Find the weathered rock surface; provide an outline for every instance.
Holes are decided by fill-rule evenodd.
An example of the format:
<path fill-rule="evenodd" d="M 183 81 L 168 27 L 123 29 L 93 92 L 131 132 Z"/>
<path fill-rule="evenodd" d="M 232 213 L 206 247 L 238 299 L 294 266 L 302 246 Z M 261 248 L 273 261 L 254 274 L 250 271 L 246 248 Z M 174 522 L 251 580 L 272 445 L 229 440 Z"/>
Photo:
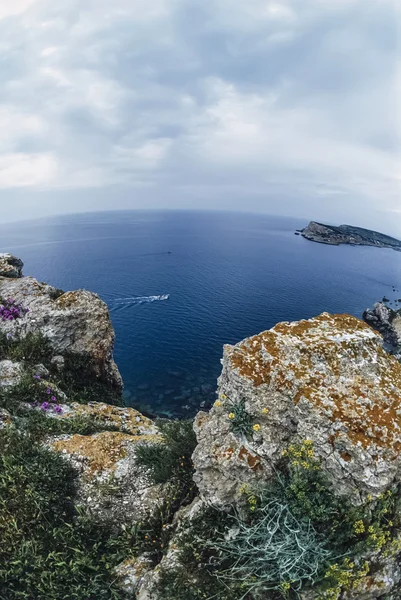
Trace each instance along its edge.
<path fill-rule="evenodd" d="M 384 341 L 385 349 L 396 355 L 398 359 L 401 359 L 401 310 L 396 311 L 386 305 L 382 302 L 379 302 L 374 305 L 373 309 L 366 309 L 363 314 L 363 319 L 382 334 Z"/>
<path fill-rule="evenodd" d="M 159 442 L 161 437 L 154 423 L 133 409 L 110 407 L 107 411 L 107 405 L 92 403 L 92 405 L 82 405 L 82 410 L 79 410 L 79 405 L 73 405 L 71 411 L 63 411 L 63 415 L 57 418 L 67 418 L 80 415 L 88 415 L 96 419 L 96 423 L 121 427 L 121 431 L 104 431 L 91 435 L 64 435 L 49 439 L 48 446 L 53 450 L 62 453 L 78 471 L 78 488 L 77 503 L 90 510 L 93 516 L 103 522 L 107 521 L 115 525 L 141 520 L 153 512 L 162 500 L 162 486 L 150 484 L 148 478 L 135 461 L 135 447 L 140 442 Z"/>
<path fill-rule="evenodd" d="M 401 251 L 401 241 L 390 236 L 375 231 L 353 226 L 346 225 L 334 226 L 311 221 L 308 226 L 301 231 L 303 237 L 311 241 L 332 245 L 347 244 L 371 246 L 385 248 L 390 248 Z"/>
<path fill-rule="evenodd" d="M 22 372 L 22 368 L 20 363 L 9 360 L 2 360 L 0 363 L 0 386 L 9 387 L 17 384 L 20 380 Z"/>
<path fill-rule="evenodd" d="M 23 337 L 30 332 L 43 334 L 49 341 L 56 356 L 71 353 L 87 359 L 93 372 L 104 384 L 118 393 L 122 392 L 122 381 L 117 367 L 113 359 L 114 333 L 107 306 L 96 294 L 83 290 L 68 292 L 59 295 L 56 289 L 31 277 L 23 277 L 16 279 L 0 278 L 0 296 L 11 298 L 30 310 L 24 317 L 2 323 L 2 330 L 15 338 Z"/>
<path fill-rule="evenodd" d="M 195 480 L 204 499 L 221 504 L 235 501 L 243 481 L 253 483 L 270 477 L 274 466 L 289 443 L 307 439 L 313 440 L 315 452 L 322 460 L 322 466 L 331 478 L 335 492 L 353 497 L 357 503 L 369 496 L 376 497 L 401 478 L 401 364 L 383 349 L 381 337 L 362 321 L 348 315 L 331 315 L 324 313 L 314 319 L 292 323 L 280 323 L 270 330 L 245 340 L 234 346 L 225 345 L 219 387 L 222 406 L 215 406 L 209 414 L 199 413 L 195 422 L 198 444 L 193 457 L 196 470 Z M 233 409 L 232 404 L 241 401 L 261 428 L 247 438 L 233 433 L 228 415 Z"/>
<path fill-rule="evenodd" d="M 0 277 L 17 278 L 22 277 L 22 273 L 23 263 L 20 259 L 8 253 L 0 253 Z"/>
<path fill-rule="evenodd" d="M 73 402 L 63 406 L 63 411 L 60 415 L 52 414 L 53 417 L 59 419 L 68 419 L 74 417 L 88 417 L 94 421 L 100 426 L 107 427 L 112 427 L 123 433 L 127 433 L 133 436 L 148 436 L 157 435 L 159 432 L 153 421 L 134 409 L 129 407 L 119 407 L 100 402 L 90 402 L 86 404 L 81 404 Z"/>

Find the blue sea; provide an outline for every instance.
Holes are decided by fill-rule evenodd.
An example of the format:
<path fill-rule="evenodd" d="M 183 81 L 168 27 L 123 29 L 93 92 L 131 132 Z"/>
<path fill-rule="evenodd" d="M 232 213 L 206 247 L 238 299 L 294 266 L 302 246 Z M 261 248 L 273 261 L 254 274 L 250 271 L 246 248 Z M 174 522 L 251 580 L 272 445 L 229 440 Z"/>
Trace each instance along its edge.
<path fill-rule="evenodd" d="M 360 317 L 363 310 L 386 295 L 392 302 L 401 296 L 401 279 L 401 254 L 392 250 L 345 246 L 333 247 L 310 242 L 293 233 L 306 225 L 306 221 L 252 214 L 184 211 L 151 212 L 129 211 L 68 216 L 0 226 L 1 251 L 10 251 L 25 261 L 24 273 L 66 290 L 85 288 L 97 292 L 109 306 L 116 333 L 115 358 L 125 381 L 125 403 L 157 414 L 174 416 L 191 415 L 201 407 L 206 407 L 214 400 L 223 344 L 232 344 L 271 327 L 279 321 L 309 318 L 322 312 L 348 313 Z"/>

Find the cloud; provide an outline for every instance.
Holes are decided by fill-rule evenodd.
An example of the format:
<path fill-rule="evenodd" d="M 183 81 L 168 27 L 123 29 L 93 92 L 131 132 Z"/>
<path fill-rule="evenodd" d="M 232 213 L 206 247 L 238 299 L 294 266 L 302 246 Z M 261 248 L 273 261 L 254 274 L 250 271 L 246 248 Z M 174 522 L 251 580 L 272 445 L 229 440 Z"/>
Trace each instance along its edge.
<path fill-rule="evenodd" d="M 16 0 L 3 2 L 0 10 L 1 92 L 0 101 L 0 200 L 13 189 L 24 188 L 25 199 L 39 190 L 54 194 L 56 210 L 70 210 L 69 194 L 80 193 L 82 210 L 93 205 L 88 192 L 116 187 L 131 196 L 131 190 L 138 190 L 137 203 L 165 206 L 210 206 L 225 206 L 230 198 L 233 207 L 276 212 L 278 195 L 285 213 L 344 219 L 342 213 L 352 201 L 356 212 L 395 213 L 400 191 L 399 162 L 400 134 L 399 41 L 397 34 L 398 4 L 390 0 L 271 0 L 213 0 L 209 2 L 176 0 L 73 0 Z M 126 201 L 101 199 L 99 208 L 126 207 Z"/>

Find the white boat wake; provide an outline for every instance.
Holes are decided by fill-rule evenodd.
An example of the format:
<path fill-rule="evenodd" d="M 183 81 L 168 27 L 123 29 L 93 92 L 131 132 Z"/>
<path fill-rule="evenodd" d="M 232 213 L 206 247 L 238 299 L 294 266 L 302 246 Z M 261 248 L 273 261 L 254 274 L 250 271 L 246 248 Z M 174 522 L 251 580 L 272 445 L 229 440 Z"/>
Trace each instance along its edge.
<path fill-rule="evenodd" d="M 151 303 L 157 301 L 161 301 L 168 300 L 170 295 L 165 293 L 164 295 L 142 296 L 138 296 L 122 298 L 118 298 L 113 300 L 111 310 L 121 310 L 128 307 L 147 303 Z"/>

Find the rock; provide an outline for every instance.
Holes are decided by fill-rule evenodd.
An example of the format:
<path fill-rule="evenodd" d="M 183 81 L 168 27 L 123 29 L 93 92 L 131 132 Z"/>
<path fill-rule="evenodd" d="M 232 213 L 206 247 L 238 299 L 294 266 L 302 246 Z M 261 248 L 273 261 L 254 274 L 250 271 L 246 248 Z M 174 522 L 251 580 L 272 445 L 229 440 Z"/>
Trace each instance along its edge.
<path fill-rule="evenodd" d="M 194 451 L 195 480 L 204 499 L 222 505 L 234 502 L 243 483 L 253 483 L 270 477 L 285 448 L 291 443 L 307 439 L 311 440 L 336 493 L 352 497 L 357 504 L 370 495 L 374 498 L 401 479 L 401 366 L 394 357 L 384 351 L 381 338 L 368 325 L 349 315 L 331 315 L 324 313 L 314 319 L 292 323 L 280 323 L 270 330 L 244 340 L 235 346 L 225 345 L 222 363 L 223 367 L 219 382 L 219 392 L 227 397 L 208 414 L 199 412 L 194 423 L 199 446 Z M 230 402 L 236 403 L 243 400 L 246 409 L 260 425 L 260 430 L 247 438 L 232 432 L 228 414 L 234 410 Z"/>
<path fill-rule="evenodd" d="M 22 373 L 22 368 L 20 362 L 14 362 L 10 360 L 2 360 L 0 363 L 0 386 L 7 387 L 13 386 L 19 383 Z"/>
<path fill-rule="evenodd" d="M 401 351 L 401 311 L 395 311 L 381 302 L 379 302 L 374 305 L 373 309 L 366 309 L 363 314 L 363 319 L 370 325 L 381 333 L 388 350 L 394 353 Z"/>
<path fill-rule="evenodd" d="M 0 279 L 0 296 L 13 298 L 30 311 L 22 318 L 1 323 L 1 330 L 17 338 L 26 336 L 30 332 L 43 334 L 49 341 L 56 355 L 72 354 L 88 362 L 93 373 L 105 386 L 119 394 L 122 390 L 122 380 L 113 358 L 114 333 L 107 306 L 96 294 L 83 290 L 68 292 L 54 299 L 54 287 L 41 283 L 31 277 L 23 277 L 18 279 Z"/>
<path fill-rule="evenodd" d="M 115 571 L 118 584 L 121 589 L 127 594 L 133 594 L 137 592 L 143 584 L 145 576 L 152 570 L 152 561 L 148 555 L 144 554 L 138 557 L 126 560 L 117 567 Z"/>
<path fill-rule="evenodd" d="M 62 419 L 66 419 L 74 417 L 89 417 L 95 421 L 100 426 L 106 426 L 116 428 L 121 432 L 130 434 L 134 436 L 149 436 L 158 435 L 159 432 L 152 420 L 146 417 L 136 410 L 128 407 L 119 407 L 99 402 L 91 402 L 86 404 L 82 404 L 74 402 L 67 405 L 63 413 L 59 415 L 53 414 L 54 418 Z"/>
<path fill-rule="evenodd" d="M 5 409 L 0 407 L 0 430 L 3 429 L 8 426 L 12 423 L 12 418 L 10 412 Z"/>
<path fill-rule="evenodd" d="M 152 485 L 141 467 L 137 465 L 135 457 L 135 447 L 140 442 L 157 442 L 161 440 L 161 436 L 157 434 L 132 435 L 118 431 L 103 431 L 92 435 L 66 435 L 53 438 L 48 441 L 49 448 L 62 454 L 78 470 L 78 485 L 77 504 L 90 512 L 93 518 L 103 523 L 108 523 L 114 526 L 146 519 L 156 511 L 162 501 L 163 485 Z"/>
<path fill-rule="evenodd" d="M 50 373 L 48 369 L 42 364 L 41 363 L 36 365 L 35 364 L 34 370 L 35 374 L 40 376 L 41 377 L 49 377 Z"/>
<path fill-rule="evenodd" d="M 9 253 L 0 253 L 0 277 L 14 278 L 18 278 L 22 277 L 23 262 L 18 258 Z"/>
<path fill-rule="evenodd" d="M 60 373 L 64 370 L 65 364 L 65 360 L 63 356 L 61 355 L 57 355 L 53 357 L 52 356 L 51 362 L 56 368 L 59 373 Z"/>

